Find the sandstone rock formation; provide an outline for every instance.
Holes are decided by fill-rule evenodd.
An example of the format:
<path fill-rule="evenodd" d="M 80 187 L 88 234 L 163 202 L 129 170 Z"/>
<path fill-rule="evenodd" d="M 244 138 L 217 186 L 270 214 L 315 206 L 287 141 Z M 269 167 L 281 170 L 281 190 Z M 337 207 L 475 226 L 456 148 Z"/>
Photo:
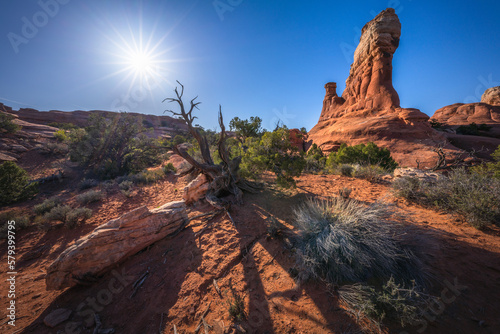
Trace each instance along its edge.
<path fill-rule="evenodd" d="M 474 150 L 478 152 L 477 156 L 481 158 L 489 158 L 490 154 L 500 145 L 500 87 L 494 87 L 486 90 L 480 102 L 467 104 L 459 103 L 454 104 L 438 109 L 431 118 L 430 120 L 441 124 L 443 134 L 448 140 L 461 149 L 469 151 Z M 486 124 L 490 130 L 482 131 L 476 135 L 464 135 L 455 133 L 460 126 L 470 126 L 473 122 L 477 125 Z"/>
<path fill-rule="evenodd" d="M 177 231 L 187 219 L 186 204 L 182 201 L 168 203 L 154 210 L 150 210 L 145 206 L 138 208 L 100 226 L 88 235 L 78 240 L 71 246 L 60 254 L 56 260 L 47 268 L 46 285 L 48 290 L 57 290 L 92 281 L 98 276 L 108 271 L 111 267 L 155 242 Z"/>
<path fill-rule="evenodd" d="M 481 98 L 481 102 L 487 104 L 496 106 L 500 106 L 500 86 L 495 86 L 497 87 L 492 87 L 486 90 L 483 94 Z"/>
<path fill-rule="evenodd" d="M 428 122 L 429 117 L 417 109 L 401 108 L 399 97 L 392 84 L 392 59 L 400 40 L 401 25 L 394 9 L 389 8 L 383 11 L 363 27 L 360 42 L 354 54 L 354 59 L 343 95 L 339 97 L 336 91 L 336 83 L 330 82 L 325 85 L 326 93 L 318 124 L 309 133 L 309 139 L 316 144 L 324 151 L 328 152 L 336 149 L 344 142 L 352 145 L 371 141 L 380 146 L 389 148 L 395 160 L 405 166 L 415 166 L 418 158 L 421 167 L 433 165 L 436 160 L 436 155 L 432 150 L 436 145 L 446 142 L 445 137 L 431 128 Z M 459 151 L 454 147 L 446 143 L 447 151 L 452 153 Z"/>
<path fill-rule="evenodd" d="M 472 123 L 492 125 L 500 125 L 500 105 L 498 106 L 488 104 L 482 102 L 478 103 L 472 103 L 468 104 L 458 103 L 443 107 L 437 110 L 431 118 L 431 120 L 447 125 L 459 126 L 462 125 L 468 125 Z"/>

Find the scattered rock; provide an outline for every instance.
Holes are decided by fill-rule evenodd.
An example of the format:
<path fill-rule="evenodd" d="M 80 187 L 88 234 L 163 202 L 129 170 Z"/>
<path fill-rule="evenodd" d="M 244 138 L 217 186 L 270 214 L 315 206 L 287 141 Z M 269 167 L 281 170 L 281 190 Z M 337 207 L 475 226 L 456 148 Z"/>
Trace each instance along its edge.
<path fill-rule="evenodd" d="M 443 177 L 443 175 L 439 173 L 408 167 L 410 168 L 396 168 L 394 171 L 393 176 L 394 174 L 394 179 L 404 177 L 410 177 L 417 178 L 421 179 L 425 181 L 435 181 L 442 177 Z"/>
<path fill-rule="evenodd" d="M 65 321 L 71 316 L 72 311 L 67 309 L 62 308 L 52 311 L 52 312 L 44 318 L 44 324 L 49 327 L 53 328 Z"/>
<path fill-rule="evenodd" d="M 88 235 L 78 240 L 70 247 L 63 251 L 53 263 L 47 268 L 46 285 L 48 290 L 58 290 L 76 285 L 80 283 L 88 283 L 94 281 L 96 277 L 105 273 L 113 266 L 155 242 L 177 231 L 188 218 L 186 211 L 186 204 L 182 201 L 168 203 L 154 210 L 150 210 L 145 206 L 136 209 L 125 214 L 119 218 L 110 221 L 98 227 Z"/>
<path fill-rule="evenodd" d="M 204 197 L 209 189 L 210 185 L 207 178 L 204 174 L 200 174 L 197 178 L 190 182 L 184 189 L 183 198 L 186 204 L 190 204 L 204 198 Z"/>

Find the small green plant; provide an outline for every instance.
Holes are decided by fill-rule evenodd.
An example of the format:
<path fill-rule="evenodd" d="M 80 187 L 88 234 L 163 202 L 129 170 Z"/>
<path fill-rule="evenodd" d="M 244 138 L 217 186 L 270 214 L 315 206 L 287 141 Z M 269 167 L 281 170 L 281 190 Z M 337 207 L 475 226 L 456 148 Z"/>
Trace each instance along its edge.
<path fill-rule="evenodd" d="M 60 142 L 64 142 L 68 140 L 68 137 L 65 130 L 61 129 L 59 130 L 58 130 L 54 133 L 54 137 Z"/>
<path fill-rule="evenodd" d="M 1 112 L 0 113 L 0 133 L 6 133 L 11 134 L 16 132 L 20 130 L 22 127 L 14 123 L 13 121 L 15 117 L 11 115 Z"/>
<path fill-rule="evenodd" d="M 0 205 L 10 204 L 15 202 L 28 199 L 34 196 L 38 191 L 37 183 L 33 182 L 30 182 L 27 172 L 15 163 L 10 161 L 0 164 Z"/>
<path fill-rule="evenodd" d="M 163 168 L 165 174 L 174 173 L 178 172 L 177 171 L 177 170 L 171 162 L 170 162 L 166 164 Z"/>
<path fill-rule="evenodd" d="M 233 298 L 229 300 L 229 313 L 233 320 L 236 321 L 240 321 L 246 318 L 244 301 L 240 294 L 233 291 Z"/>
<path fill-rule="evenodd" d="M 41 204 L 35 205 L 33 209 L 36 215 L 42 215 L 50 211 L 55 207 L 61 204 L 61 200 L 57 197 L 51 197 L 51 198 L 44 200 Z"/>
<path fill-rule="evenodd" d="M 101 191 L 93 190 L 91 190 L 77 196 L 76 199 L 80 204 L 89 204 L 91 203 L 100 201 L 103 197 L 103 195 Z"/>

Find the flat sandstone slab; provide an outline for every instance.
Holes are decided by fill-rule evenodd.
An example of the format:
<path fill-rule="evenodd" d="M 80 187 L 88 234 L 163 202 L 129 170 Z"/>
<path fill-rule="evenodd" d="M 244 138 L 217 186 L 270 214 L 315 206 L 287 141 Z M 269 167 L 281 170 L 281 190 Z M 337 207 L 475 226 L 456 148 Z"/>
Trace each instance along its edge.
<path fill-rule="evenodd" d="M 110 221 L 98 227 L 90 234 L 76 241 L 76 243 L 61 253 L 58 257 L 47 269 L 46 282 L 47 290 L 58 290 L 79 284 L 91 282 L 97 277 L 108 271 L 111 267 L 155 242 L 178 230 L 188 218 L 186 211 L 186 205 L 184 201 L 177 201 L 168 203 L 154 210 L 150 210 L 145 206 L 136 209 L 125 214 L 119 218 Z"/>

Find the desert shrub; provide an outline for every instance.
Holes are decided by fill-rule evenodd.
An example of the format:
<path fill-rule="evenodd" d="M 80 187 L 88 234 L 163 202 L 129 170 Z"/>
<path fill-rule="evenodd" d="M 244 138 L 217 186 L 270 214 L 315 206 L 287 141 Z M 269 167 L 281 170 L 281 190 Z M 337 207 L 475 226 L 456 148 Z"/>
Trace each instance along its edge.
<path fill-rule="evenodd" d="M 84 222 L 92 216 L 92 210 L 85 208 L 80 208 L 74 209 L 67 205 L 58 205 L 52 209 L 48 212 L 44 214 L 41 220 L 44 222 L 60 221 L 64 223 L 66 227 L 72 228 L 78 224 Z"/>
<path fill-rule="evenodd" d="M 0 239 L 7 238 L 8 232 L 8 221 L 15 221 L 15 233 L 29 226 L 30 224 L 30 220 L 28 216 L 14 211 L 10 211 L 8 212 L 4 212 L 0 214 Z"/>
<path fill-rule="evenodd" d="M 429 122 L 432 128 L 437 129 L 442 129 L 442 128 L 444 124 L 434 120 L 429 120 Z"/>
<path fill-rule="evenodd" d="M 45 222 L 58 221 L 65 222 L 66 220 L 67 214 L 72 210 L 70 206 L 68 205 L 58 205 L 54 207 L 48 212 L 47 212 L 43 215 L 43 219 Z"/>
<path fill-rule="evenodd" d="M 467 135 L 479 135 L 483 134 L 491 129 L 491 127 L 484 124 L 477 125 L 477 124 L 473 122 L 472 124 L 459 126 L 456 130 L 457 135 L 458 134 Z"/>
<path fill-rule="evenodd" d="M 320 148 L 315 144 L 313 144 L 309 150 L 307 152 L 305 158 L 305 164 L 304 171 L 309 172 L 315 173 L 321 171 L 325 169 L 326 159 L 327 159 L 324 155 Z"/>
<path fill-rule="evenodd" d="M 349 146 L 344 143 L 342 144 L 337 152 L 332 152 L 329 156 L 326 162 L 327 167 L 332 167 L 333 165 L 344 164 L 376 165 L 378 165 L 387 170 L 392 172 L 397 167 L 397 163 L 392 158 L 388 149 L 384 148 L 380 148 L 375 144 L 371 142 L 364 144 Z"/>
<path fill-rule="evenodd" d="M 61 200 L 57 197 L 51 197 L 51 198 L 44 200 L 41 204 L 35 205 L 33 209 L 36 215 L 42 215 L 50 211 L 55 207 L 61 204 Z"/>
<path fill-rule="evenodd" d="M 500 179 L 500 144 L 495 151 L 491 154 L 491 156 L 494 160 L 494 162 L 489 162 L 485 164 L 479 166 L 473 167 L 473 171 L 480 174 L 487 175 L 494 178 Z"/>
<path fill-rule="evenodd" d="M 48 125 L 54 127 L 64 130 L 71 130 L 79 128 L 78 126 L 72 123 L 65 123 L 53 122 L 48 124 Z"/>
<path fill-rule="evenodd" d="M 138 172 L 160 162 L 165 149 L 159 140 L 151 139 L 144 135 L 145 130 L 140 119 L 131 115 L 121 114 L 110 120 L 104 118 L 95 112 L 89 119 L 89 126 L 84 129 L 75 129 L 70 132 L 69 139 L 70 157 L 72 161 L 78 162 L 101 178 L 107 179 L 133 172 Z"/>
<path fill-rule="evenodd" d="M 353 165 L 345 164 L 341 164 L 338 169 L 339 173 L 344 176 L 349 176 L 349 177 L 353 175 L 354 167 Z"/>
<path fill-rule="evenodd" d="M 369 285 L 362 283 L 358 283 L 350 285 L 346 285 L 339 288 L 338 293 L 341 300 L 348 305 L 350 310 L 355 310 L 378 322 L 382 322 L 386 318 L 395 321 L 399 321 L 402 327 L 414 324 L 422 317 L 422 312 L 433 298 L 421 292 L 415 284 L 406 287 L 395 282 L 394 278 L 391 277 L 379 290 Z"/>
<path fill-rule="evenodd" d="M 68 145 L 62 143 L 46 142 L 42 148 L 41 153 L 50 155 L 54 156 L 63 155 L 67 154 L 69 150 Z"/>
<path fill-rule="evenodd" d="M 473 172 L 469 173 L 465 169 L 461 168 L 450 171 L 447 177 L 443 177 L 434 182 L 428 181 L 407 179 L 397 180 L 393 183 L 393 190 L 396 196 L 401 196 L 410 200 L 446 211 L 460 216 L 474 227 L 481 228 L 491 224 L 499 224 L 500 220 L 500 180 L 481 173 Z M 410 191 L 404 188 L 410 186 Z"/>
<path fill-rule="evenodd" d="M 133 183 L 131 180 L 125 180 L 119 183 L 120 192 L 127 197 L 129 197 L 132 195 Z"/>
<path fill-rule="evenodd" d="M 376 165 L 368 165 L 366 166 L 356 165 L 353 170 L 352 175 L 353 176 L 357 178 L 365 179 L 371 182 L 377 182 L 381 181 L 383 176 L 387 174 L 386 170 L 380 166 Z"/>
<path fill-rule="evenodd" d="M 382 206 L 365 206 L 355 200 L 347 200 L 339 197 L 328 200 L 309 200 L 295 211 L 295 224 L 299 230 L 298 245 L 298 260 L 305 277 L 321 278 L 332 284 L 337 284 L 349 282 L 361 282 L 370 279 L 376 279 L 380 281 L 386 281 L 392 276 L 397 282 L 408 283 L 412 280 L 422 281 L 422 275 L 420 271 L 420 263 L 410 250 L 404 247 L 397 238 L 399 232 L 393 225 L 381 220 L 385 210 Z"/>
<path fill-rule="evenodd" d="M 402 197 L 411 200 L 417 200 L 423 195 L 421 191 L 421 179 L 414 177 L 402 177 L 395 179 L 392 183 L 392 191 L 396 197 Z"/>
<path fill-rule="evenodd" d="M 93 190 L 91 190 L 77 196 L 76 199 L 80 204 L 87 204 L 99 201 L 103 198 L 103 195 L 101 191 Z"/>
<path fill-rule="evenodd" d="M 163 169 L 154 169 L 152 170 L 145 170 L 139 173 L 131 175 L 129 177 L 132 182 L 138 184 L 148 184 L 155 183 L 164 178 L 165 177 L 165 173 Z"/>
<path fill-rule="evenodd" d="M 68 137 L 65 130 L 61 129 L 59 130 L 57 130 L 54 134 L 55 138 L 60 142 L 64 142 L 67 141 Z"/>
<path fill-rule="evenodd" d="M 305 164 L 305 159 L 291 143 L 288 128 L 284 125 L 271 132 L 264 133 L 261 139 L 255 138 L 249 138 L 244 142 L 248 145 L 248 149 L 243 154 L 242 161 L 240 165 L 240 174 L 245 177 L 249 177 L 258 178 L 263 171 L 268 170 L 274 173 L 278 177 L 276 181 L 278 185 L 286 188 L 295 187 L 295 182 L 294 178 L 300 176 Z"/>
<path fill-rule="evenodd" d="M 1 112 L 0 113 L 0 133 L 14 133 L 21 129 L 22 127 L 14 123 L 13 121 L 15 117 L 11 115 Z"/>
<path fill-rule="evenodd" d="M 82 207 L 83 208 L 79 208 L 73 209 L 67 213 L 65 222 L 65 226 L 69 228 L 73 228 L 80 224 L 84 223 L 86 220 L 92 217 L 92 210 L 88 208 Z"/>
<path fill-rule="evenodd" d="M 89 189 L 95 187 L 99 185 L 99 181 L 95 179 L 89 179 L 85 178 L 80 181 L 78 186 L 79 188 L 79 190 L 84 190 Z"/>
<path fill-rule="evenodd" d="M 176 173 L 177 171 L 177 170 L 171 162 L 167 163 L 163 168 L 163 170 L 165 174 L 172 173 Z"/>
<path fill-rule="evenodd" d="M 27 199 L 35 195 L 38 191 L 37 184 L 29 181 L 28 173 L 14 162 L 6 161 L 0 165 L 0 205 L 4 205 Z"/>

